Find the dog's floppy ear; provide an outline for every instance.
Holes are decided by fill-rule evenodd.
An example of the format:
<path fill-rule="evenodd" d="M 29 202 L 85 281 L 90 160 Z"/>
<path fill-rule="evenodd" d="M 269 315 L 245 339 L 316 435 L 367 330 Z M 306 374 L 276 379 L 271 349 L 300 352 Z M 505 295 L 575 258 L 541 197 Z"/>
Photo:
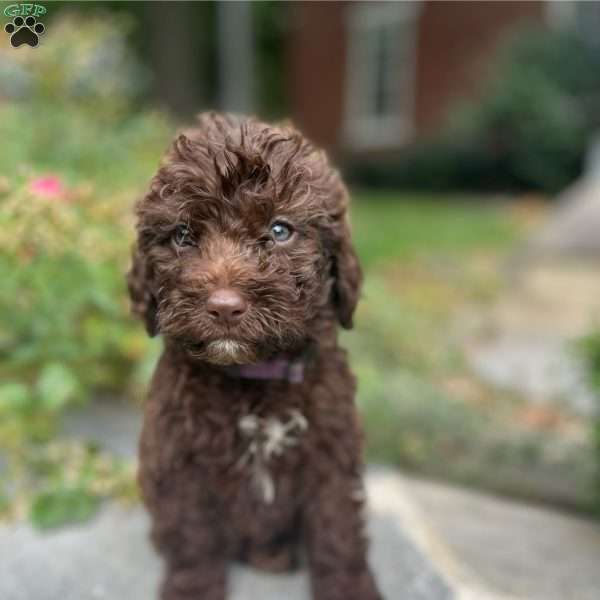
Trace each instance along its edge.
<path fill-rule="evenodd" d="M 144 321 L 148 333 L 152 338 L 158 333 L 157 312 L 157 304 L 156 299 L 152 291 L 152 279 L 150 270 L 145 259 L 142 255 L 137 245 L 133 250 L 132 255 L 132 265 L 127 275 L 127 280 L 128 288 L 132 303 L 132 312 Z"/>
<path fill-rule="evenodd" d="M 352 245 L 349 222 L 346 212 L 335 218 L 334 226 L 335 230 L 333 255 L 332 260 L 333 290 L 333 302 L 339 322 L 344 328 L 349 329 L 353 327 L 353 315 L 359 298 L 362 279 L 362 271 L 355 251 Z"/>

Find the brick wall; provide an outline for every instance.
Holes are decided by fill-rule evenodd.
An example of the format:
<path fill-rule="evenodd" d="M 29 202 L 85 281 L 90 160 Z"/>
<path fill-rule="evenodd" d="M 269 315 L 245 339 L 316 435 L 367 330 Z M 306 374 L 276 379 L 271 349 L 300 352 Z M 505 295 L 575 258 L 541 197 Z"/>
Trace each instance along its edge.
<path fill-rule="evenodd" d="M 293 120 L 310 139 L 327 148 L 334 148 L 338 141 L 344 114 L 346 43 L 344 2 L 302 2 L 290 4 L 290 11 L 288 49 L 288 88 Z"/>
<path fill-rule="evenodd" d="M 476 93 L 489 71 L 489 59 L 500 40 L 518 23 L 543 20 L 544 3 L 515 1 L 501 2 L 477 2 L 461 1 L 457 2 L 429 1 L 424 4 L 420 17 L 417 47 L 416 91 L 415 116 L 417 131 L 421 133 L 432 129 L 442 121 L 448 110 L 456 100 Z"/>

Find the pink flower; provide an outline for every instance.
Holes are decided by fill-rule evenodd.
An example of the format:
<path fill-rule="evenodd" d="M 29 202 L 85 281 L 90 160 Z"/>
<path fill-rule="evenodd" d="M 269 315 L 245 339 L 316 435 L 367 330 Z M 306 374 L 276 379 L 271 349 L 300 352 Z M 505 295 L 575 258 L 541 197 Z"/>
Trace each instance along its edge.
<path fill-rule="evenodd" d="M 39 197 L 50 199 L 65 199 L 66 195 L 66 189 L 63 183 L 59 177 L 50 175 L 37 178 L 33 180 L 29 183 L 28 190 L 30 193 Z"/>

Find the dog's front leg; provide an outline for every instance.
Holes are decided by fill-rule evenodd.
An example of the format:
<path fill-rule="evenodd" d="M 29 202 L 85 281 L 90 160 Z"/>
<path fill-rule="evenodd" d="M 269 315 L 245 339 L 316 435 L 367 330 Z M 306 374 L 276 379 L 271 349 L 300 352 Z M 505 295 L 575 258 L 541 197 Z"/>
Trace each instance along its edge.
<path fill-rule="evenodd" d="M 161 600 L 225 600 L 226 588 L 226 564 L 219 551 L 215 552 L 205 548 L 189 545 L 186 550 L 181 550 L 166 560 L 166 567 L 165 576 L 161 590 Z"/>
<path fill-rule="evenodd" d="M 223 545 L 215 531 L 215 521 L 207 519 L 208 515 L 200 515 L 196 507 L 195 514 L 182 518 L 168 530 L 161 525 L 153 529 L 153 539 L 165 558 L 166 565 L 165 574 L 161 592 L 161 600 L 224 600 L 226 592 L 226 564 Z"/>
<path fill-rule="evenodd" d="M 160 600 L 224 600 L 226 591 L 226 566 L 225 545 L 214 509 L 199 486 L 192 486 L 190 482 L 199 481 L 198 474 L 181 472 L 159 481 L 143 473 L 141 480 L 144 499 L 152 517 L 152 539 L 156 548 L 165 560 L 165 576 L 161 590 Z"/>
<path fill-rule="evenodd" d="M 378 591 L 367 562 L 367 542 L 364 534 L 362 489 L 354 477 L 335 476 L 318 484 L 305 513 L 305 533 L 314 600 L 381 600 L 382 597 Z"/>

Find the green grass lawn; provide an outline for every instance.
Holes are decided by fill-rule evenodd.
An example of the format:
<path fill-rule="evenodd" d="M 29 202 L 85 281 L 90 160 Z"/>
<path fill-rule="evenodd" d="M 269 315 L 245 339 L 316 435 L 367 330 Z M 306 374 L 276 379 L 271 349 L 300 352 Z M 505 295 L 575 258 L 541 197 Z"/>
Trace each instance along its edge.
<path fill-rule="evenodd" d="M 394 192 L 378 192 L 360 190 L 354 193 L 351 210 L 354 240 L 363 264 L 368 268 L 377 263 L 413 259 L 427 255 L 461 254 L 505 247 L 516 239 L 518 230 L 506 207 L 480 197 L 425 195 Z"/>
<path fill-rule="evenodd" d="M 356 332 L 346 337 L 353 350 L 359 368 L 374 361 L 379 365 L 400 366 L 416 370 L 428 377 L 443 367 L 457 364 L 457 354 L 448 331 L 455 313 L 468 302 L 488 302 L 498 290 L 501 261 L 521 233 L 508 204 L 501 205 L 484 198 L 428 196 L 403 193 L 376 193 L 361 191 L 355 194 L 352 212 L 354 242 L 365 271 L 363 295 L 356 318 Z"/>

